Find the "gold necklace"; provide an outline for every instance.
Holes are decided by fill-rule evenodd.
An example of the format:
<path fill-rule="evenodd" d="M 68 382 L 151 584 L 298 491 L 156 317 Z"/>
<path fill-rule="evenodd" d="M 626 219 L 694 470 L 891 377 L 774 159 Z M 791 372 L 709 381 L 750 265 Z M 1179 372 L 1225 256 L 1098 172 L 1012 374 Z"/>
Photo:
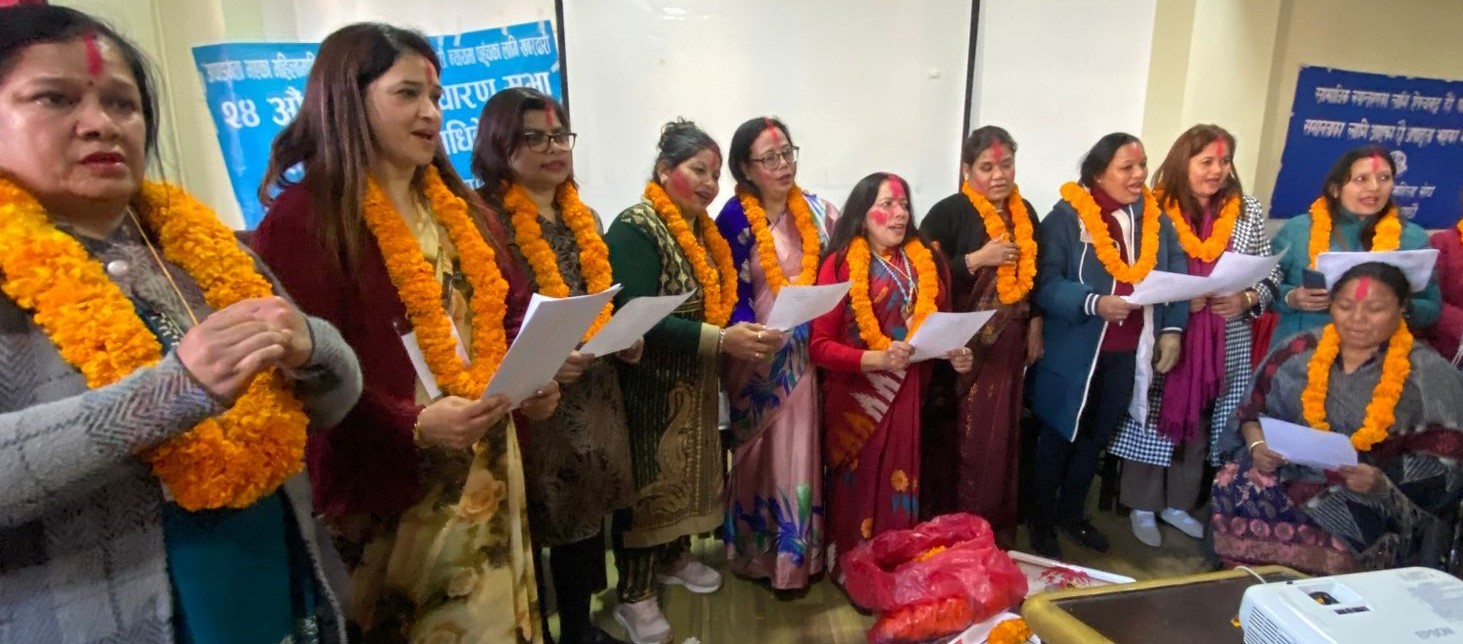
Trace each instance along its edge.
<path fill-rule="evenodd" d="M 187 313 L 194 327 L 199 326 L 199 320 L 193 308 L 184 296 L 161 255 L 150 239 L 145 229 L 133 209 L 129 206 L 126 210 L 129 217 L 135 226 L 156 263 Z"/>

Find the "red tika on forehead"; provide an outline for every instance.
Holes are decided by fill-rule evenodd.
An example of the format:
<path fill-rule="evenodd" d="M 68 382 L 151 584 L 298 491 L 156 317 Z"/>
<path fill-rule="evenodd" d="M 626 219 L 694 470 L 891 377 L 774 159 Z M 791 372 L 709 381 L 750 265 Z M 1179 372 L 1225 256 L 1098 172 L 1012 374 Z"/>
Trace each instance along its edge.
<path fill-rule="evenodd" d="M 1005 152 L 1003 143 L 997 141 L 992 147 L 992 152 L 994 161 L 996 164 L 1000 164 L 1004 158 Z"/>
<path fill-rule="evenodd" d="M 1221 158 L 1225 157 L 1228 152 L 1226 139 L 1224 137 L 1220 137 L 1215 140 L 1217 147 L 1218 156 Z"/>
<path fill-rule="evenodd" d="M 97 35 L 93 31 L 83 35 L 82 38 L 85 48 L 87 67 L 88 74 L 94 77 L 101 75 L 104 67 L 104 61 Z"/>
<path fill-rule="evenodd" d="M 1379 172 L 1383 162 L 1382 158 L 1380 154 L 1375 153 L 1371 155 L 1371 161 L 1372 171 L 1374 174 Z"/>
<path fill-rule="evenodd" d="M 546 126 L 549 131 L 551 131 L 556 127 L 555 122 L 555 111 L 552 105 L 545 107 L 545 112 Z"/>
<path fill-rule="evenodd" d="M 1366 276 L 1358 277 L 1355 293 L 1355 299 L 1359 301 L 1365 299 L 1370 289 L 1370 278 Z"/>
<path fill-rule="evenodd" d="M 902 199 L 907 198 L 902 181 L 897 175 L 891 174 L 885 174 L 885 180 L 889 185 L 892 197 L 896 199 Z"/>
<path fill-rule="evenodd" d="M 763 120 L 764 128 L 764 132 L 770 132 L 772 136 L 772 141 L 774 145 L 780 147 L 783 142 L 781 131 L 770 117 L 764 117 Z"/>

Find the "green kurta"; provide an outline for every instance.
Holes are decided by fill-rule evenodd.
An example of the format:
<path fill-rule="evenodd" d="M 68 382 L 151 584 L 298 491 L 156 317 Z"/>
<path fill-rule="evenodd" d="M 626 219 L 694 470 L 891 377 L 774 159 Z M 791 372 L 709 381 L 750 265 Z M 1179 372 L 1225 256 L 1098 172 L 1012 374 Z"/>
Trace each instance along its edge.
<path fill-rule="evenodd" d="M 704 322 L 703 298 L 692 267 L 660 217 L 648 203 L 639 203 L 620 213 L 605 235 L 616 280 L 624 287 L 615 300 L 618 307 L 636 297 L 679 294 L 696 291 L 687 302 L 646 334 L 644 353 L 639 365 L 619 364 L 619 371 L 629 429 L 633 470 L 640 497 L 632 507 L 632 526 L 624 535 L 625 547 L 642 548 L 668 543 L 680 537 L 713 530 L 722 523 L 723 451 L 718 433 L 718 403 L 717 348 L 720 329 Z"/>

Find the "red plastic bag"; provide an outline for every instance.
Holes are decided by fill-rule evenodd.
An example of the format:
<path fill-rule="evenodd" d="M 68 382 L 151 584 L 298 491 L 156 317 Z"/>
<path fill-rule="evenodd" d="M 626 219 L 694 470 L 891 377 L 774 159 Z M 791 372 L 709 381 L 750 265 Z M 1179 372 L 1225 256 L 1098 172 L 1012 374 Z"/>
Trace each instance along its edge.
<path fill-rule="evenodd" d="M 990 525 L 978 516 L 960 513 L 941 516 L 907 530 L 887 532 L 843 554 L 840 559 L 845 589 L 854 603 L 881 616 L 869 633 L 871 643 L 916 642 L 958 633 L 970 625 L 1017 606 L 1027 594 L 1026 577 L 1006 553 L 996 547 Z"/>

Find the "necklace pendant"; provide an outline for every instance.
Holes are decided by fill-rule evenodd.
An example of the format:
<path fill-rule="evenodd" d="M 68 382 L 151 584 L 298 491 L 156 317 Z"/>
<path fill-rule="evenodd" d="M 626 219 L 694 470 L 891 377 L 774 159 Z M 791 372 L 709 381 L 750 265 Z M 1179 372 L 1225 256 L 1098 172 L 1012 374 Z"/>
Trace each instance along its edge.
<path fill-rule="evenodd" d="M 902 306 L 901 309 L 903 316 L 907 319 L 912 316 L 913 310 L 913 303 L 907 299 Z"/>

